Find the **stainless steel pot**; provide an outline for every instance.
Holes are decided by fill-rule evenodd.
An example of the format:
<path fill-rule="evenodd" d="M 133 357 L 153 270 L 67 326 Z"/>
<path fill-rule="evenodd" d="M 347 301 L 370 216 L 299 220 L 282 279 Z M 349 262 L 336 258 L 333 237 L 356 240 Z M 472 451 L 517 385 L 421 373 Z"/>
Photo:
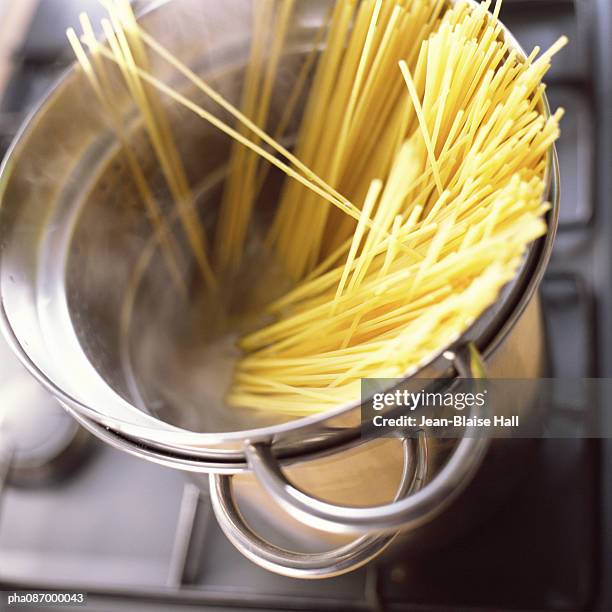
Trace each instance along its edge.
<path fill-rule="evenodd" d="M 194 319 L 193 308 L 171 296 L 147 218 L 126 170 L 122 153 L 81 72 L 70 71 L 23 127 L 4 162 L 0 182 L 0 322 L 7 339 L 26 367 L 83 426 L 117 448 L 157 463 L 197 474 L 210 474 L 210 493 L 215 514 L 229 539 L 250 559 L 271 571 L 302 578 L 330 577 L 361 566 L 385 549 L 399 531 L 416 533 L 450 506 L 473 479 L 492 444 L 468 431 L 449 453 L 431 440 L 364 440 L 360 435 L 359 402 L 311 417 L 293 420 L 227 411 L 219 404 L 221 372 L 203 385 L 194 348 L 206 341 L 206 321 Z M 519 274 L 497 302 L 462 338 L 448 346 L 422 370 L 405 374 L 425 378 L 471 376 L 485 368 L 491 376 L 521 378 L 541 376 L 544 360 L 539 306 L 536 292 L 552 248 L 558 217 L 558 165 L 554 148 L 549 153 L 547 198 L 554 204 L 548 216 L 549 233 L 532 247 Z M 142 19 L 149 31 L 236 104 L 249 45 L 251 2 L 232 0 L 219 5 L 189 0 L 162 3 Z M 168 110 L 197 200 L 197 212 L 205 225 L 212 225 L 230 145 L 213 127 L 177 108 Z M 328 552 L 289 552 L 257 535 L 238 510 L 233 483 L 238 474 L 244 500 L 267 514 L 278 505 L 279 526 L 292 519 L 324 533 L 350 535 L 355 538 Z M 275 90 L 272 115 L 282 108 L 294 76 L 329 5 L 327 1 L 299 3 L 283 64 L 284 78 Z M 115 93 L 150 181 L 163 194 L 159 173 L 134 109 L 118 87 Z M 152 68 L 164 78 L 175 78 L 161 62 Z M 184 90 L 201 104 L 209 104 L 196 91 Z M 376 491 L 370 485 L 372 471 L 377 470 Z M 263 208 L 257 213 L 263 220 L 270 213 Z M 255 493 L 254 480 L 265 495 Z"/>

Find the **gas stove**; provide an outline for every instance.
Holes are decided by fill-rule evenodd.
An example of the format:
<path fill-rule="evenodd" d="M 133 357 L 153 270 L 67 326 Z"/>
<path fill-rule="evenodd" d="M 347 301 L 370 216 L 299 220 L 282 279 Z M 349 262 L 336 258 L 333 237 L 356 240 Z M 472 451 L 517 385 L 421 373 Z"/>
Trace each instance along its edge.
<path fill-rule="evenodd" d="M 15 457 L 0 491 L 0 589 L 85 590 L 89 595 L 88 608 L 103 610 L 175 610 L 194 606 L 204 610 L 232 609 L 289 610 L 612 610 L 612 443 L 607 440 L 543 440 L 528 474 L 510 498 L 477 529 L 439 550 L 410 556 L 397 551 L 355 573 L 326 581 L 306 582 L 276 576 L 257 567 L 237 553 L 218 528 L 210 512 L 207 496 L 181 473 L 133 458 L 69 428 L 60 410 L 23 373 L 3 344 L 0 348 L 0 403 L 10 409 L 25 398 L 47 407 L 49 435 L 60 439 L 49 461 L 62 469 L 43 470 L 34 478 L 21 478 Z M 562 32 L 572 41 L 547 78 L 550 105 L 566 107 L 558 150 L 561 168 L 561 224 L 553 258 L 542 289 L 551 377 L 612 377 L 612 211 L 610 206 L 612 147 L 612 4 L 607 0 L 505 0 L 502 18 L 526 48 L 551 44 Z M 24 116 L 71 60 L 63 35 L 66 26 L 75 24 L 79 10 L 97 11 L 97 2 L 47 0 L 38 3 L 19 47 L 12 56 L 12 73 L 0 109 L 0 142 L 6 148 Z"/>

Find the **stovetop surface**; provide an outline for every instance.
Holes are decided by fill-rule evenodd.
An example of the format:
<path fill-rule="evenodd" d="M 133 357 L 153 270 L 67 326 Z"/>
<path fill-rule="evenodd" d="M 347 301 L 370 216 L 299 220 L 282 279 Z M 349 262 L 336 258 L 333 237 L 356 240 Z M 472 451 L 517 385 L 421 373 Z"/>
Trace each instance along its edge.
<path fill-rule="evenodd" d="M 538 610 L 612 610 L 612 447 L 607 440 L 543 440 L 522 482 L 500 508 L 481 525 L 446 547 L 414 558 L 399 552 L 350 575 L 314 583 L 281 578 L 256 567 L 232 548 L 209 515 L 207 500 L 183 474 L 136 459 L 94 441 L 91 453 L 72 476 L 52 485 L 28 489 L 8 486 L 0 501 L 0 589 L 22 587 L 88 590 L 92 610 L 165 610 L 194 605 L 204 609 L 325 610 L 459 610 L 464 608 Z M 558 149 L 562 176 L 561 226 L 552 261 L 542 292 L 552 375 L 563 377 L 612 376 L 612 253 L 612 216 L 609 210 L 611 120 L 610 33 L 612 26 L 612 5 L 606 0 L 506 0 L 503 18 L 526 48 L 549 45 L 563 32 L 573 40 L 548 77 L 550 104 L 567 108 Z M 26 40 L 14 58 L 15 72 L 0 108 L 0 141 L 6 146 L 25 111 L 41 96 L 69 59 L 63 39 L 64 26 L 74 23 L 79 9 L 96 10 L 96 2 L 46 0 L 39 5 Z M 16 373 L 4 346 L 0 350 L 0 386 Z"/>

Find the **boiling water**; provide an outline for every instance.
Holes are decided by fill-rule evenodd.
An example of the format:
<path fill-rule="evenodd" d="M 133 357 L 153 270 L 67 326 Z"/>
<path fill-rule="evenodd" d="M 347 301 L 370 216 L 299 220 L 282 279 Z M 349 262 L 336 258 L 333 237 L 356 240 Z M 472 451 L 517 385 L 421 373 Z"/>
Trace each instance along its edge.
<path fill-rule="evenodd" d="M 278 423 L 281 417 L 227 406 L 225 396 L 231 386 L 235 365 L 242 355 L 237 343 L 241 336 L 273 320 L 265 312 L 265 306 L 288 290 L 291 284 L 262 244 L 268 220 L 256 219 L 250 230 L 243 265 L 233 277 L 221 277 L 218 291 L 208 291 L 191 261 L 192 274 L 188 286 L 188 295 L 183 295 L 175 289 L 168 274 L 162 272 L 164 265 L 158 243 L 152 242 L 144 251 L 123 304 L 121 330 L 121 363 L 132 401 L 141 409 L 171 423 L 192 431 L 231 431 L 247 427 Z M 200 208 L 205 208 L 221 195 L 221 182 L 209 181 L 195 201 Z M 274 198 L 267 189 L 261 196 Z"/>

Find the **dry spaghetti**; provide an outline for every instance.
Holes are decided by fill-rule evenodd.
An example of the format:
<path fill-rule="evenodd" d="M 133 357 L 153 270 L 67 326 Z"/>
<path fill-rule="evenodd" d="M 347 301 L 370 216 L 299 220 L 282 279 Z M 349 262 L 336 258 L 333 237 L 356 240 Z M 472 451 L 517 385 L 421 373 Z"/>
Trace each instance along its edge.
<path fill-rule="evenodd" d="M 546 232 L 545 174 L 550 147 L 558 137 L 562 109 L 547 118 L 542 107 L 543 80 L 553 55 L 567 43 L 564 37 L 538 57 L 539 49 L 524 59 L 505 42 L 498 17 L 501 4 L 456 2 L 452 8 L 443 0 L 337 0 L 297 80 L 289 112 L 305 97 L 295 148 L 289 150 L 278 141 L 290 120 L 285 114 L 274 137 L 269 135 L 271 101 L 295 5 L 294 0 L 266 0 L 254 3 L 253 35 L 240 106 L 236 107 L 137 25 L 125 0 L 106 1 L 111 20 L 103 22 L 109 46 L 97 43 L 86 25 L 83 39 L 96 59 L 90 63 L 74 33 L 69 34 L 79 60 L 100 98 L 101 57 L 120 65 L 127 88 L 141 112 L 178 209 L 190 193 L 158 94 L 164 94 L 234 139 L 214 241 L 214 272 L 209 265 L 205 242 L 191 220 L 182 218 L 194 254 L 210 287 L 241 267 L 252 219 L 269 164 L 287 174 L 276 213 L 267 232 L 266 246 L 294 282 L 292 289 L 266 307 L 272 322 L 240 338 L 242 353 L 227 400 L 230 405 L 299 415 L 317 412 L 358 398 L 361 377 L 396 377 L 414 370 L 451 344 L 497 299 L 503 287 L 516 276 L 529 245 Z M 233 127 L 151 74 L 146 50 L 158 54 L 237 122 Z M 309 90 L 302 96 L 312 70 Z M 166 245 L 170 262 L 173 247 Z"/>

